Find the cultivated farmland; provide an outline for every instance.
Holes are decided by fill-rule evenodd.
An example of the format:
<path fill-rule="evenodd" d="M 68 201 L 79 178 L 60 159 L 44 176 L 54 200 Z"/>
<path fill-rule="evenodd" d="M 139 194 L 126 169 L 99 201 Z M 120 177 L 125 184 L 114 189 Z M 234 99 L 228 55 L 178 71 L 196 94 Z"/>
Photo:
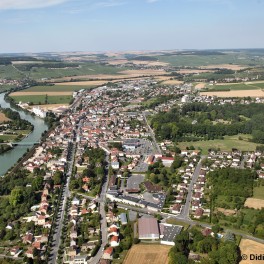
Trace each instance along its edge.
<path fill-rule="evenodd" d="M 218 91 L 202 92 L 201 95 L 214 96 L 226 98 L 225 97 L 260 97 L 264 97 L 264 93 L 262 90 L 258 89 L 253 89 L 255 90 L 241 90 L 223 91 Z"/>
<path fill-rule="evenodd" d="M 256 260 L 250 260 L 250 254 L 263 254 L 264 250 L 264 244 L 259 243 L 251 240 L 246 239 L 242 239 L 240 245 L 241 254 L 245 254 L 247 256 L 247 260 L 243 260 L 239 263 L 242 264 L 252 264 L 256 263 L 263 264 L 264 262 L 264 261 Z"/>
<path fill-rule="evenodd" d="M 124 261 L 124 264 L 160 264 L 164 264 L 168 263 L 168 254 L 171 247 L 170 246 L 160 245 L 156 245 L 152 244 L 154 245 L 134 245 L 129 251 Z"/>

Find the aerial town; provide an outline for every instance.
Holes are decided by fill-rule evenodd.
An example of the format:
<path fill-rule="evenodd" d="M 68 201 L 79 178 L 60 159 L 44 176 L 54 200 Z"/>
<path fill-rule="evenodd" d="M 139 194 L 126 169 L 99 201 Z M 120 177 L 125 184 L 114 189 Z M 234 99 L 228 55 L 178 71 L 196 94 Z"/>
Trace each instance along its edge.
<path fill-rule="evenodd" d="M 213 145 L 206 149 L 195 145 L 197 139 L 193 138 L 187 145 L 175 144 L 174 137 L 181 143 L 181 136 L 186 140 L 189 132 L 180 126 L 175 129 L 158 128 L 164 121 L 155 122 L 159 115 L 170 124 L 170 120 L 165 116 L 177 111 L 181 114 L 179 121 L 187 119 L 191 126 L 198 126 L 202 121 L 200 114 L 192 114 L 191 105 L 197 108 L 206 105 L 211 117 L 224 109 L 232 109 L 239 104 L 242 110 L 247 107 L 262 107 L 264 99 L 260 97 L 225 98 L 204 94 L 191 83 L 183 83 L 161 86 L 154 77 L 146 77 L 133 80 L 123 80 L 99 86 L 93 89 L 81 89 L 72 93 L 73 100 L 70 105 L 47 109 L 40 105 L 31 107 L 30 103 L 17 102 L 17 106 L 27 112 L 43 119 L 52 116 L 53 124 L 20 162 L 14 173 L 29 175 L 33 180 L 23 183 L 25 188 L 34 190 L 32 200 L 27 204 L 22 213 L 5 220 L 0 239 L 4 245 L 1 255 L 11 261 L 24 261 L 38 263 L 67 263 L 71 264 L 106 263 L 124 263 L 135 254 L 133 250 L 140 250 L 150 243 L 153 250 L 165 247 L 171 260 L 173 250 L 185 234 L 193 234 L 193 239 L 199 239 L 205 243 L 219 243 L 223 248 L 230 243 L 235 245 L 242 239 L 251 239 L 258 243 L 263 243 L 260 223 L 254 228 L 244 219 L 254 212 L 254 218 L 259 219 L 262 215 L 261 207 L 255 206 L 256 198 L 252 198 L 252 187 L 262 189 L 264 176 L 264 153 L 261 144 L 254 149 L 241 149 L 233 145 L 229 151 Z M 198 247 L 190 246 L 191 250 L 185 255 L 188 262 L 177 262 L 177 256 L 169 263 L 199 263 L 210 250 L 202 248 L 201 241 Z M 15 187 L 10 194 L 10 203 L 15 207 L 22 203 L 23 199 L 20 187 Z M 214 117 L 209 118 L 222 129 L 226 125 L 232 125 L 230 121 Z M 231 174 L 233 176 L 218 182 L 220 178 Z M 240 131 L 239 141 L 246 140 Z M 247 121 L 247 116 L 243 117 L 238 122 Z M 211 133 L 219 133 L 212 131 L 207 133 L 207 142 Z M 224 132 L 218 137 L 223 138 Z M 11 127 L 5 126 L 6 131 Z M 185 132 L 180 134 L 182 128 Z M 155 102 L 152 98 L 158 98 Z"/>

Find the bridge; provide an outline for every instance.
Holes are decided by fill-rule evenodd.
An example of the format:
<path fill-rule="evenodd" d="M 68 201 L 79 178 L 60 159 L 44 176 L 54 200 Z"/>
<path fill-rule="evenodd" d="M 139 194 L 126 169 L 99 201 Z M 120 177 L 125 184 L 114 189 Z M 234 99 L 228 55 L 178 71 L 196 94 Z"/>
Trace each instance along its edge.
<path fill-rule="evenodd" d="M 36 142 L 14 142 L 4 143 L 0 143 L 0 145 L 7 145 L 11 147 L 18 146 L 31 146 L 36 145 L 41 143 L 38 141 Z"/>
<path fill-rule="evenodd" d="M 11 145 L 14 146 L 31 146 L 36 145 L 40 143 L 41 142 L 38 141 L 34 142 L 12 142 Z"/>

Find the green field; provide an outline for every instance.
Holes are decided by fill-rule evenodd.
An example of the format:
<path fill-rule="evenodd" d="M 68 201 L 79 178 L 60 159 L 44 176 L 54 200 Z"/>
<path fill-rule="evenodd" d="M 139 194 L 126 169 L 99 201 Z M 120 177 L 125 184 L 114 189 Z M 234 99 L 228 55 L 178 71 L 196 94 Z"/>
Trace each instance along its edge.
<path fill-rule="evenodd" d="M 241 83 L 242 84 L 234 84 L 218 85 L 207 85 L 207 87 L 209 90 L 218 91 L 236 90 L 254 90 L 259 89 L 261 88 L 254 85 L 249 85 Z"/>
<path fill-rule="evenodd" d="M 264 199 L 264 186 L 260 186 L 258 187 L 254 187 L 253 192 L 253 198 L 260 199 Z"/>
<path fill-rule="evenodd" d="M 27 96 L 11 96 L 15 101 L 17 103 L 21 102 L 24 103 L 43 104 L 45 104 L 46 95 L 29 95 Z M 47 101 L 48 104 L 69 104 L 72 100 L 73 97 L 70 95 L 59 95 L 55 96 L 48 96 Z"/>
<path fill-rule="evenodd" d="M 23 90 L 23 92 L 70 92 L 77 91 L 83 89 L 91 89 L 97 86 L 91 85 L 86 85 L 82 86 L 78 85 L 79 86 L 75 85 L 76 86 L 72 85 L 53 85 L 51 86 L 34 86 L 27 89 Z"/>
<path fill-rule="evenodd" d="M 5 142 L 11 142 L 16 140 L 14 139 L 16 139 L 18 135 L 4 134 L 6 135 L 0 135 L 0 139 L 4 141 Z"/>
<path fill-rule="evenodd" d="M 182 149 L 186 149 L 187 147 L 194 146 L 197 150 L 198 148 L 202 149 L 202 154 L 204 155 L 208 154 L 208 149 L 213 148 L 220 148 L 220 150 L 225 151 L 230 151 L 233 149 L 231 148 L 236 148 L 242 151 L 251 151 L 255 150 L 258 144 L 251 142 L 247 141 L 250 137 L 250 135 L 236 135 L 234 136 L 225 136 L 225 139 L 223 140 L 218 139 L 214 140 L 203 141 L 191 142 L 179 142 L 179 147 Z M 239 140 L 239 136 L 244 140 Z"/>

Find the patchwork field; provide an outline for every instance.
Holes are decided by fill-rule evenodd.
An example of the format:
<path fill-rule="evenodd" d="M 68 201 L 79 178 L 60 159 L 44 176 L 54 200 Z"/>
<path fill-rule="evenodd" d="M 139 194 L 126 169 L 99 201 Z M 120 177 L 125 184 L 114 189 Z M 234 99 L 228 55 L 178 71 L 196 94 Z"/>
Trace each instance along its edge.
<path fill-rule="evenodd" d="M 264 262 L 264 261 L 256 260 L 250 260 L 250 254 L 263 254 L 264 250 L 264 244 L 259 243 L 248 239 L 242 239 L 239 246 L 241 251 L 241 254 L 245 254 L 247 256 L 247 260 L 243 260 L 239 263 L 242 264 L 251 264 L 256 263 L 263 264 Z"/>
<path fill-rule="evenodd" d="M 259 209 L 264 208 L 264 200 L 260 199 L 252 198 L 247 198 L 247 199 L 244 205 L 250 208 Z"/>
<path fill-rule="evenodd" d="M 0 123 L 7 121 L 11 120 L 5 116 L 6 115 L 0 112 Z"/>
<path fill-rule="evenodd" d="M 134 245 L 129 251 L 124 261 L 124 264 L 159 264 L 163 264 L 168 263 L 168 254 L 171 247 L 170 246 L 160 245 L 156 245 L 152 244 L 154 245 Z"/>
<path fill-rule="evenodd" d="M 221 97 L 225 98 L 223 97 L 264 97 L 264 92 L 261 90 L 253 89 L 255 90 L 241 90 L 223 91 L 215 91 L 205 92 L 201 92 L 201 95 L 214 96 Z"/>
<path fill-rule="evenodd" d="M 259 144 L 247 141 L 249 137 L 248 135 L 234 135 L 236 136 L 225 136 L 223 141 L 219 139 L 213 140 L 204 141 L 190 142 L 179 142 L 179 147 L 182 149 L 186 149 L 187 147 L 194 146 L 196 149 L 201 148 L 202 150 L 202 154 L 208 154 L 207 150 L 213 147 L 215 148 L 219 148 L 223 151 L 230 151 L 233 149 L 231 148 L 236 148 L 242 151 L 254 151 Z M 244 140 L 238 140 L 239 136 Z"/>

